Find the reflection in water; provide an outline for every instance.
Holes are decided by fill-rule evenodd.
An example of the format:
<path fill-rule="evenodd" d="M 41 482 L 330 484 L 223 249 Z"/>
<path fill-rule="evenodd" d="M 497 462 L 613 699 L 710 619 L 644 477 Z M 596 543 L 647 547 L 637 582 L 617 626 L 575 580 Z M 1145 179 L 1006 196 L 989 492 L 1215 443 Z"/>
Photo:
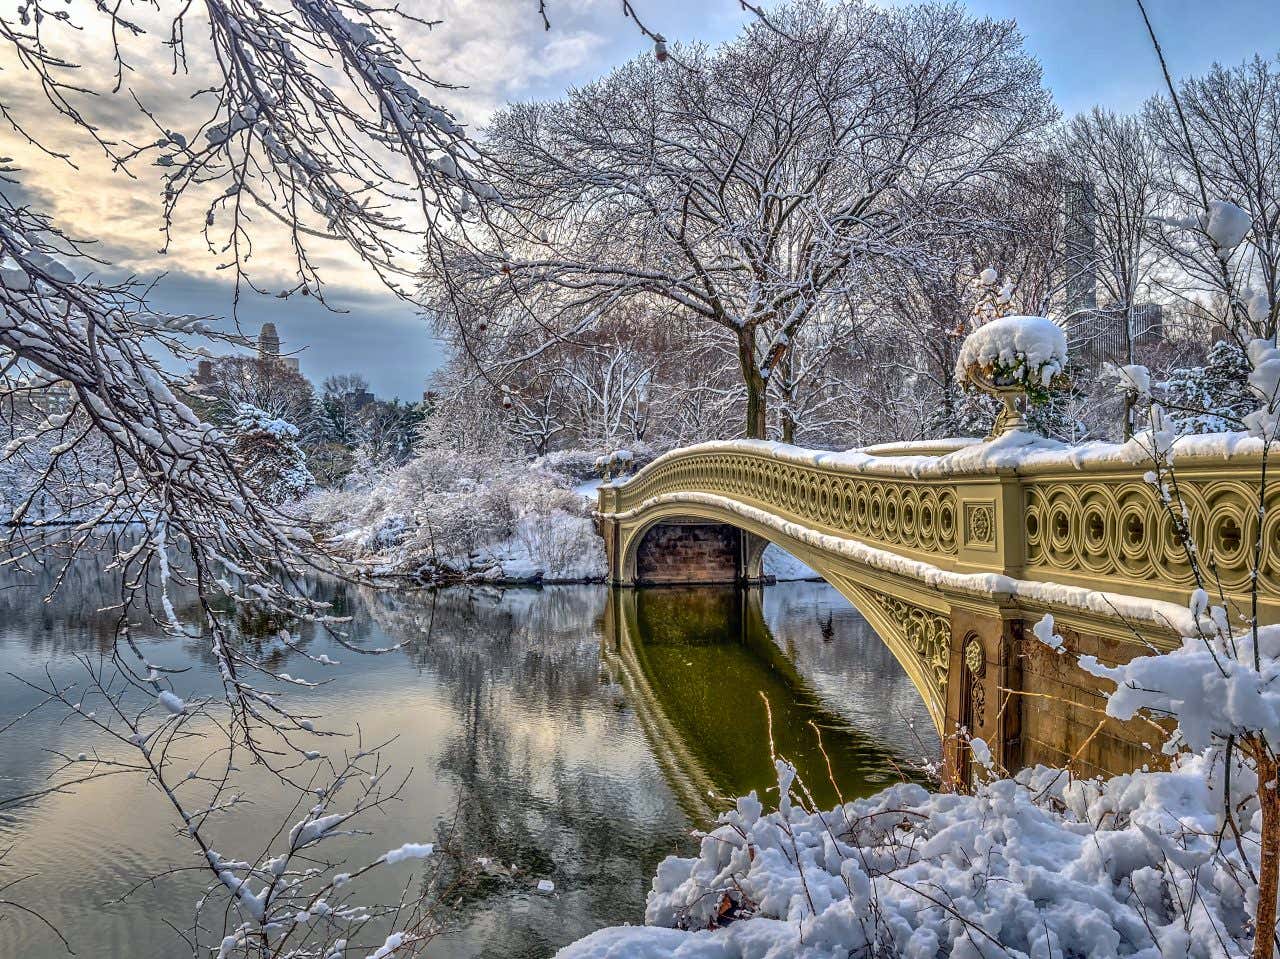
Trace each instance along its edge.
<path fill-rule="evenodd" d="M 735 796 L 770 786 L 776 778 L 768 745 L 795 765 L 812 798 L 823 807 L 874 792 L 888 779 L 912 774 L 902 752 L 871 736 L 839 709 L 843 684 L 833 681 L 832 660 L 863 664 L 868 653 L 881 672 L 856 688 L 858 711 L 885 718 L 905 701 L 930 735 L 934 731 L 918 696 L 892 679 L 907 682 L 901 669 L 868 629 L 852 632 L 837 646 L 833 621 L 840 603 L 829 586 L 815 591 L 813 583 L 782 586 L 783 593 L 798 587 L 821 614 L 813 631 L 821 648 L 818 656 L 806 655 L 826 665 L 819 673 L 828 694 L 825 699 L 779 645 L 766 624 L 760 589 L 674 587 L 614 592 L 607 660 L 613 665 L 688 813 L 704 817 L 716 807 L 709 795 Z M 851 607 L 841 608 L 865 624 Z M 784 616 L 783 627 L 794 625 Z"/>
<path fill-rule="evenodd" d="M 369 648 L 405 643 L 395 654 L 355 656 L 317 632 L 302 635 L 311 655 L 327 654 L 344 665 L 327 674 L 281 645 L 273 654 L 286 671 L 331 682 L 301 695 L 336 729 L 361 729 L 367 742 L 398 735 L 387 756 L 399 770 L 415 769 L 404 799 L 372 826 L 378 837 L 351 840 L 354 859 L 408 840 L 436 839 L 468 860 L 487 855 L 519 869 L 516 879 L 492 877 L 469 891 L 453 931 L 430 949 L 433 957 L 542 957 L 596 927 L 641 919 L 650 876 L 665 854 L 692 849 L 688 831 L 715 808 L 706 797 L 766 788 L 772 782 L 759 689 L 771 700 L 777 749 L 798 763 L 821 802 L 830 801 L 833 787 L 813 768 L 818 756 L 809 720 L 818 723 L 844 795 L 863 794 L 902 757 L 920 754 L 895 711 L 905 705 L 922 729 L 923 706 L 890 656 L 836 592 L 821 584 L 786 584 L 747 594 L 726 590 L 613 592 L 601 587 L 389 593 L 317 581 L 315 592 L 351 618 L 350 641 Z M 191 865 L 191 849 L 167 827 L 167 810 L 144 784 L 118 777 L 19 810 L 0 823 L 0 847 L 15 844 L 0 880 L 33 874 L 19 889 L 67 934 L 78 951 L 140 959 L 184 951 L 161 917 L 183 922 L 200 887 L 193 877 L 178 877 L 114 903 L 147 868 Z M 40 578 L 0 581 L 0 671 L 32 676 L 48 665 L 56 680 L 71 680 L 80 668 L 74 657 L 110 649 L 117 614 L 100 611 L 119 595 L 110 579 L 88 561 L 75 567 L 52 603 L 42 603 Z M 112 748 L 56 714 L 38 713 L 0 738 L 0 795 L 13 795 L 41 783 L 55 764 L 50 748 L 72 753 Z M 179 669 L 188 695 L 217 689 L 217 677 L 199 636 L 176 641 L 140 626 L 137 638 L 149 658 Z M 259 788 L 254 804 L 221 825 L 226 849 L 250 849 L 287 813 Z M 64 954 L 56 940 L 19 915 L 0 922 L 0 956 L 50 957 Z M 15 681 L 0 681 L 0 725 L 35 704 L 36 696 Z M 530 892 L 541 877 L 556 881 L 554 898 Z M 394 890 L 406 874 L 399 871 L 370 896 Z M 240 642 L 272 643 L 254 636 L 246 627 Z"/>

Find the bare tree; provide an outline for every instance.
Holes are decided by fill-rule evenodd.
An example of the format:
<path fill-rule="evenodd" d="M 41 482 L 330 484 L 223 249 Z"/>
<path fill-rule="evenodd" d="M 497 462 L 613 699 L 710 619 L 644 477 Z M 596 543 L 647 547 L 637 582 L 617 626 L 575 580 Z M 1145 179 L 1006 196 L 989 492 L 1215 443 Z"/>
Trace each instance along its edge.
<path fill-rule="evenodd" d="M 231 355 L 213 360 L 207 368 L 210 377 L 194 387 L 200 397 L 210 400 L 215 404 L 212 412 L 221 423 L 235 416 L 240 405 L 247 404 L 293 424 L 306 434 L 312 434 L 318 426 L 316 397 L 311 383 L 297 370 L 272 355 Z"/>
<path fill-rule="evenodd" d="M 680 67 L 647 58 L 631 62 L 561 102 L 514 106 L 494 118 L 488 146 L 502 172 L 499 188 L 514 214 L 498 219 L 492 242 L 455 262 L 438 300 L 465 332 L 502 303 L 519 331 L 540 330 L 547 342 L 574 337 L 622 301 L 638 297 L 663 301 L 717 334 L 734 353 L 745 392 L 747 436 L 765 436 L 769 383 L 799 334 L 818 312 L 850 291 L 851 266 L 868 258 L 914 258 L 930 231 L 964 231 L 968 221 L 951 196 L 957 186 L 1016 166 L 1021 149 L 1052 115 L 1035 63 L 1023 53 L 1013 23 L 971 19 L 952 6 L 881 10 L 856 3 L 801 2 L 788 4 L 720 49 L 680 49 Z"/>
<path fill-rule="evenodd" d="M 1169 292 L 1185 300 L 1201 292 L 1219 295 L 1224 308 L 1218 320 L 1243 350 L 1252 337 L 1275 338 L 1280 317 L 1280 141 L 1280 63 L 1257 58 L 1232 68 L 1215 64 L 1204 76 L 1186 79 L 1178 89 L 1179 109 L 1166 97 L 1153 98 L 1146 106 L 1145 118 L 1162 158 L 1163 228 L 1160 234 L 1161 250 L 1169 259 L 1173 271 L 1163 284 Z M 1210 235 L 1207 206 L 1224 201 L 1240 206 L 1252 220 L 1247 234 L 1229 248 L 1220 247 Z"/>
<path fill-rule="evenodd" d="M 162 315 L 150 307 L 147 288 L 117 274 L 39 209 L 21 199 L 21 171 L 0 163 L 0 405 L 42 410 L 3 450 L 5 461 L 40 446 L 41 457 L 7 516 L 7 568 L 37 562 L 48 546 L 31 528 L 32 510 L 52 488 L 77 523 L 60 543 L 68 555 L 93 547 L 120 574 L 119 639 L 104 660 L 85 661 L 86 682 L 78 687 L 41 685 L 47 706 L 61 707 L 104 745 L 94 756 L 72 756 L 51 776 L 50 792 L 118 773 L 133 773 L 161 792 L 211 883 L 188 942 L 194 956 L 331 956 L 347 947 L 396 956 L 416 952 L 437 928 L 413 892 L 390 904 L 355 904 L 336 867 L 316 847 L 350 831 L 347 823 L 394 797 L 395 789 L 370 783 L 382 771 L 375 753 L 361 748 L 322 766 L 320 739 L 334 732 L 278 693 L 305 686 L 233 636 L 224 608 L 255 609 L 283 624 L 281 642 L 292 644 L 288 623 L 316 624 L 344 642 L 343 625 L 303 582 L 310 571 L 340 572 L 303 522 L 265 499 L 245 479 L 230 436 L 201 419 L 186 399 L 188 383 L 157 360 L 167 353 L 194 364 L 196 338 L 233 342 L 199 317 Z M 339 240 L 392 287 L 416 273 L 421 249 L 446 243 L 458 219 L 497 197 L 461 124 L 431 96 L 445 85 L 421 67 L 398 39 L 404 26 L 430 26 L 408 12 L 346 0 L 265 6 L 253 0 L 208 0 L 163 11 L 147 4 L 82 4 L 25 0 L 0 15 L 0 41 L 25 84 L 0 88 L 0 116 L 13 136 L 75 172 L 23 91 L 36 90 L 66 128 L 90 139 L 124 177 L 150 164 L 162 174 L 157 219 L 168 241 L 194 212 L 209 247 L 240 285 L 253 282 L 246 265 L 265 231 L 284 229 L 296 273 L 280 294 L 323 296 L 314 246 Z M 305 808 L 275 857 L 221 855 L 212 847 L 208 826 L 244 801 L 240 769 L 266 768 Z M 222 695 L 196 702 L 180 696 L 181 679 L 132 641 L 137 617 L 146 615 L 175 636 L 201 635 L 217 665 Z M 190 89 L 193 99 L 169 117 L 128 87 L 139 47 L 172 67 L 174 84 Z M 350 872 L 351 877 L 430 851 L 410 844 Z M 75 459 L 92 446 L 106 473 L 76 473 Z M 179 585 L 198 596 L 193 622 L 172 600 Z M 102 533 L 107 520 L 131 521 L 126 538 Z M 328 908 L 317 923 L 292 923 L 308 910 Z M 370 941 L 378 925 L 393 931 Z"/>
<path fill-rule="evenodd" d="M 1154 219 L 1159 200 L 1156 150 L 1146 127 L 1137 117 L 1120 116 L 1096 107 L 1091 112 L 1075 116 L 1062 130 L 1057 144 L 1058 158 L 1068 181 L 1089 183 L 1094 243 L 1093 261 L 1082 266 L 1100 283 L 1108 301 L 1101 306 L 1103 314 L 1122 315 L 1122 355 L 1116 358 L 1129 365 L 1139 361 L 1134 349 L 1139 336 L 1148 330 L 1136 328 L 1138 299 L 1149 286 L 1156 263 L 1157 230 Z M 1124 411 L 1124 432 L 1127 437 L 1133 430 L 1133 409 L 1126 399 Z"/>

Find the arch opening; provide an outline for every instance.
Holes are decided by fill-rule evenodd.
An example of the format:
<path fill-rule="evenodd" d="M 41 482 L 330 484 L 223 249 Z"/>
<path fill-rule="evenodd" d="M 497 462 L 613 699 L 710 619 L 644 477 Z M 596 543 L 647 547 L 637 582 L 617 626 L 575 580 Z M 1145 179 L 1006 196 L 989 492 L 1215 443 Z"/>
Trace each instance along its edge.
<path fill-rule="evenodd" d="M 817 576 L 836 590 L 857 610 L 902 667 L 923 701 L 938 733 L 942 735 L 947 707 L 947 680 L 951 645 L 949 609 L 937 609 L 937 598 L 882 573 L 791 536 L 751 517 L 713 504 L 694 502 L 668 502 L 650 508 L 639 522 L 618 524 L 612 541 L 612 583 L 624 586 L 708 585 L 759 585 L 770 581 L 763 563 L 768 545 L 774 545 L 809 566 Z M 691 557 L 706 562 L 702 571 L 681 568 Z M 682 538 L 701 540 L 697 549 L 681 544 Z"/>

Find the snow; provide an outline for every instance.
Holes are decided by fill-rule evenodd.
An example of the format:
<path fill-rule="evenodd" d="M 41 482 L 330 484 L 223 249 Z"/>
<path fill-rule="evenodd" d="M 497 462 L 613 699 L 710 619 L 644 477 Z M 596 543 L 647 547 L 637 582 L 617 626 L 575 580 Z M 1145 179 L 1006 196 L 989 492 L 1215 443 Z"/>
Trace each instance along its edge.
<path fill-rule="evenodd" d="M 941 455 L 923 454 L 879 455 L 874 447 L 837 451 L 803 448 L 773 441 L 751 440 L 710 441 L 672 451 L 659 457 L 632 479 L 641 479 L 657 466 L 691 454 L 750 453 L 786 463 L 815 466 L 859 476 L 878 476 L 920 479 L 958 477 L 1009 470 L 1023 476 L 1064 471 L 1092 472 L 1122 467 L 1150 466 L 1151 449 L 1139 442 L 1116 443 L 1097 441 L 1069 445 L 1026 431 L 1014 431 L 996 440 L 964 444 Z M 1174 440 L 1170 453 L 1176 466 L 1262 454 L 1262 441 L 1243 432 L 1223 432 L 1179 437 Z"/>
<path fill-rule="evenodd" d="M 395 953 L 405 942 L 405 935 L 401 932 L 396 932 L 387 936 L 382 946 L 377 949 L 368 955 L 367 959 L 385 959 Z"/>
<path fill-rule="evenodd" d="M 1258 339 L 1249 343 L 1248 354 L 1252 369 L 1248 381 L 1250 388 L 1263 405 L 1245 417 L 1245 424 L 1252 434 L 1265 442 L 1273 441 L 1280 432 L 1280 352 L 1271 341 Z"/>
<path fill-rule="evenodd" d="M 594 505 L 598 499 L 598 491 L 603 482 L 601 478 L 595 478 L 579 483 L 573 487 L 573 492 L 577 495 L 582 497 Z"/>
<path fill-rule="evenodd" d="M 955 366 L 957 379 L 964 379 L 968 370 L 976 368 L 986 371 L 994 370 L 997 381 L 1003 383 L 1007 379 L 1040 384 L 1046 386 L 1066 368 L 1067 342 L 1063 328 L 1046 317 L 1010 316 L 991 320 L 967 335 Z"/>
<path fill-rule="evenodd" d="M 938 455 L 955 451 L 984 442 L 985 437 L 950 437 L 933 440 L 886 442 L 863 447 L 862 451 L 868 454 L 878 456 L 915 455 Z"/>
<path fill-rule="evenodd" d="M 536 887 L 538 892 L 545 894 L 550 894 L 554 893 L 556 887 L 554 882 L 548 879 L 543 879 L 538 882 Z"/>
<path fill-rule="evenodd" d="M 822 579 L 820 575 L 807 565 L 780 547 L 770 543 L 765 549 L 762 559 L 764 575 L 781 582 Z"/>
<path fill-rule="evenodd" d="M 382 858 L 388 864 L 394 864 L 405 861 L 423 859 L 433 854 L 434 850 L 434 845 L 430 843 L 407 843 L 389 851 Z"/>
<path fill-rule="evenodd" d="M 1122 389 L 1136 394 L 1141 397 L 1151 397 L 1151 382 L 1150 373 L 1147 367 L 1139 364 L 1128 364 L 1116 368 L 1120 381 L 1120 385 Z"/>
<path fill-rule="evenodd" d="M 901 784 L 830 811 L 814 812 L 784 802 L 767 814 L 754 793 L 737 801 L 690 858 L 669 857 L 659 865 L 646 905 L 645 926 L 601 930 L 559 951 L 557 959 L 615 959 L 658 956 L 674 959 L 810 959 L 881 954 L 923 959 L 953 957 L 1134 956 L 1247 956 L 1249 899 L 1237 878 L 1242 865 L 1236 845 L 1214 843 L 1219 801 L 1206 786 L 1205 759 L 1192 756 L 1168 772 L 1135 772 L 1103 782 L 1081 781 L 1045 766 L 977 786 L 973 795 L 933 794 L 914 784 Z M 1258 841 L 1257 827 L 1249 826 L 1245 849 Z M 973 741 L 980 759 L 985 744 Z"/>
<path fill-rule="evenodd" d="M 1224 200 L 1209 200 L 1208 214 L 1204 228 L 1220 254 L 1227 254 L 1242 242 L 1253 226 L 1249 213 L 1235 204 Z"/>
<path fill-rule="evenodd" d="M 1065 651 L 1064 640 L 1054 630 L 1055 622 L 1052 614 L 1047 614 L 1033 625 L 1033 632 L 1037 640 L 1061 654 Z M 1192 614 L 1197 615 L 1196 610 L 1192 609 Z"/>
<path fill-rule="evenodd" d="M 1113 667 L 1102 664 L 1093 656 L 1079 656 L 1080 668 L 1117 686 L 1108 698 L 1107 715 L 1126 721 L 1142 711 L 1175 717 L 1177 724 L 1176 740 L 1199 752 L 1227 739 L 1259 733 L 1277 749 L 1280 743 L 1280 626 L 1265 626 L 1257 630 L 1258 665 L 1254 665 L 1255 638 L 1250 632 L 1187 636 L 1180 647 L 1169 652 L 1133 658 L 1129 663 Z M 1203 597 L 1194 598 L 1192 610 L 1203 603 Z"/>
<path fill-rule="evenodd" d="M 29 290 L 31 285 L 31 278 L 12 257 L 8 257 L 0 258 L 0 285 L 8 290 L 16 292 Z"/>
<path fill-rule="evenodd" d="M 171 714 L 176 715 L 181 715 L 186 713 L 186 705 L 182 699 L 172 692 L 166 690 L 160 692 L 157 698 L 160 705 Z"/>

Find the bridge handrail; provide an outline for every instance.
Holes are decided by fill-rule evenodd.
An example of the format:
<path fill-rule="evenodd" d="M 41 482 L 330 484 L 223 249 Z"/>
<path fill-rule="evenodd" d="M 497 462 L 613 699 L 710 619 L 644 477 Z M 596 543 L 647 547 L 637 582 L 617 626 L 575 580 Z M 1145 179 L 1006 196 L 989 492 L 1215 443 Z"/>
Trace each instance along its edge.
<path fill-rule="evenodd" d="M 1061 472 L 1101 472 L 1151 466 L 1150 451 L 1139 441 L 1116 443 L 1098 441 L 1069 445 L 1036 437 L 1033 443 L 984 442 L 965 438 L 953 449 L 944 448 L 949 441 L 931 441 L 918 444 L 888 444 L 838 451 L 805 448 L 773 441 L 739 440 L 707 441 L 663 453 L 632 476 L 613 484 L 621 487 L 638 480 L 665 463 L 694 454 L 713 453 L 749 453 L 799 465 L 811 465 L 838 472 L 924 479 L 1012 473 L 1022 476 Z M 1262 441 L 1242 433 L 1188 435 L 1173 442 L 1172 455 L 1175 467 L 1237 469 L 1255 467 L 1262 462 Z"/>
<path fill-rule="evenodd" d="M 1023 436 L 966 446 L 941 455 L 923 455 L 899 447 L 886 456 L 872 450 L 814 451 L 772 442 L 738 440 L 705 443 L 664 454 L 628 480 L 601 487 L 599 503 L 602 515 L 632 510 L 653 497 L 685 491 L 719 495 L 760 508 L 813 529 L 843 536 L 954 571 L 999 573 L 1018 578 L 1184 604 L 1194 581 L 1191 566 L 1173 531 L 1168 510 L 1146 475 L 1153 463 L 1142 444 L 1089 443 L 1071 447 Z M 1249 589 L 1261 483 L 1262 443 L 1239 433 L 1180 438 L 1172 449 L 1180 498 L 1187 507 L 1204 568 L 1213 570 L 1223 595 L 1239 600 Z M 1268 487 L 1260 578 L 1266 619 L 1280 618 L 1280 483 Z"/>

